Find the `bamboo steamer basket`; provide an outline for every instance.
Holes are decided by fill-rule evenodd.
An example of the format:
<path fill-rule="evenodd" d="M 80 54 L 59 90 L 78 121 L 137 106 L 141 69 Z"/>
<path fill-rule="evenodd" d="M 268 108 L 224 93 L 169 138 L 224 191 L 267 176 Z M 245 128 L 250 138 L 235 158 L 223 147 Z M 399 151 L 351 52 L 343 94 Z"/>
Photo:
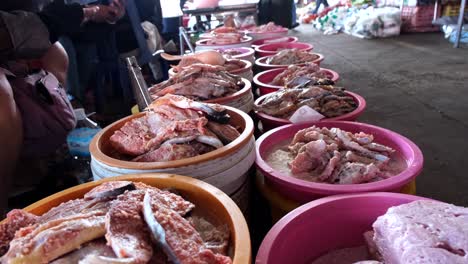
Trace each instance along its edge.
<path fill-rule="evenodd" d="M 254 125 L 251 117 L 239 110 L 231 107 L 226 107 L 231 118 L 230 124 L 238 128 L 242 131 L 240 136 L 235 140 L 229 144 L 223 147 L 205 154 L 190 158 L 166 162 L 137 162 L 118 160 L 108 155 L 112 149 L 109 143 L 110 136 L 127 122 L 135 118 L 142 117 L 144 113 L 133 115 L 119 120 L 105 128 L 94 137 L 90 145 L 91 161 L 91 169 L 95 180 L 98 180 L 125 174 L 135 174 L 155 172 L 166 173 L 171 173 L 189 176 L 212 184 L 227 194 L 232 195 L 244 184 L 249 174 L 249 170 L 252 166 L 255 160 L 255 140 L 253 136 Z"/>
<path fill-rule="evenodd" d="M 183 197 L 196 205 L 195 209 L 214 221 L 227 224 L 231 232 L 230 251 L 230 256 L 235 264 L 251 263 L 251 254 L 250 235 L 246 221 L 241 212 L 232 199 L 218 189 L 204 182 L 188 177 L 170 174 L 150 173 L 152 174 L 140 174 L 128 175 L 104 179 L 79 185 L 60 192 L 43 199 L 25 208 L 26 211 L 40 216 L 52 208 L 64 202 L 74 199 L 81 198 L 89 191 L 93 188 L 104 182 L 116 180 L 141 182 L 161 189 L 168 188 L 175 188 Z"/>
<path fill-rule="evenodd" d="M 254 104 L 254 99 L 251 82 L 244 78 L 242 78 L 242 82 L 244 83 L 244 87 L 237 92 L 231 95 L 224 97 L 208 100 L 203 102 L 210 103 L 214 103 L 232 107 L 240 110 L 246 113 L 252 112 Z"/>
<path fill-rule="evenodd" d="M 207 100 L 202 102 L 220 104 L 225 106 L 229 106 L 240 110 L 246 113 L 250 113 L 253 109 L 254 103 L 254 98 L 252 90 L 252 85 L 250 81 L 242 77 L 242 82 L 244 83 L 244 87 L 240 90 L 232 94 L 227 96 L 214 99 Z"/>

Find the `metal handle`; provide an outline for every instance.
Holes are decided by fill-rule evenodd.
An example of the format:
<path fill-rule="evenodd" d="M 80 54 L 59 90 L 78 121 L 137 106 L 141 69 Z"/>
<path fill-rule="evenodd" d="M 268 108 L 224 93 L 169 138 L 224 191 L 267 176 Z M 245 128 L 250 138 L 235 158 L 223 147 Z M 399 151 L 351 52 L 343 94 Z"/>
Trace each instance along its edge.
<path fill-rule="evenodd" d="M 127 67 L 129 72 L 129 75 L 136 100 L 140 110 L 141 111 L 148 107 L 152 102 L 150 94 L 149 94 L 147 85 L 145 81 L 141 72 L 141 68 L 139 66 L 136 58 L 133 56 L 126 58 Z"/>

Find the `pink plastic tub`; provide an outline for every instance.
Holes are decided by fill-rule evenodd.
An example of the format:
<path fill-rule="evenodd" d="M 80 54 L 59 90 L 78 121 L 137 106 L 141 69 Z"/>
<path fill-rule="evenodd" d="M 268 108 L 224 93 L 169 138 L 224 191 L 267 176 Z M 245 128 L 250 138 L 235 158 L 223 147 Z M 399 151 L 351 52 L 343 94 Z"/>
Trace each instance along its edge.
<path fill-rule="evenodd" d="M 284 68 L 280 68 L 276 69 L 273 69 L 264 71 L 259 73 L 255 75 L 253 80 L 255 84 L 259 89 L 260 91 L 260 95 L 264 95 L 270 93 L 275 92 L 278 90 L 283 88 L 282 86 L 274 85 L 270 84 L 277 75 L 281 73 L 286 69 Z M 332 70 L 324 68 L 321 68 L 321 71 L 325 72 L 325 73 L 329 79 L 333 80 L 334 82 L 338 82 L 339 78 L 339 74 L 336 72 Z"/>
<path fill-rule="evenodd" d="M 286 28 L 281 28 L 279 29 L 274 31 L 264 32 L 254 32 L 249 29 L 246 30 L 245 33 L 253 38 L 253 40 L 267 39 L 272 38 L 280 38 L 288 35 L 288 29 Z"/>
<path fill-rule="evenodd" d="M 366 102 L 364 98 L 358 94 L 347 91 L 345 91 L 348 95 L 352 97 L 358 106 L 355 110 L 351 112 L 337 117 L 331 118 L 321 119 L 323 120 L 319 122 L 328 121 L 355 121 L 364 111 L 366 107 Z M 280 126 L 291 124 L 291 122 L 287 119 L 279 118 L 259 112 L 255 111 L 257 118 L 261 121 L 263 130 L 265 132 Z M 255 105 L 259 105 L 264 99 L 267 95 L 263 95 L 255 101 Z"/>
<path fill-rule="evenodd" d="M 266 63 L 267 59 L 271 56 L 266 56 L 268 57 L 262 57 L 257 59 L 255 62 L 256 67 L 261 71 L 269 70 L 270 69 L 286 68 L 291 65 L 290 64 L 286 65 L 282 65 L 268 64 Z M 325 57 L 321 54 L 317 53 L 312 53 L 318 55 L 318 58 L 310 62 L 314 63 L 320 66 L 321 62 L 323 61 Z M 302 64 L 296 64 L 294 65 L 299 65 L 301 66 L 306 64 L 304 63 L 300 63 Z"/>
<path fill-rule="evenodd" d="M 363 233 L 372 229 L 373 222 L 380 216 L 386 213 L 387 209 L 391 207 L 427 198 L 403 194 L 378 192 L 372 193 L 334 196 L 320 199 L 310 202 L 294 210 L 281 219 L 268 233 L 260 246 L 256 259 L 256 264 L 309 263 L 324 254 L 332 250 L 359 246 L 364 245 Z"/>
<path fill-rule="evenodd" d="M 303 50 L 307 51 L 311 51 L 313 49 L 313 45 L 308 43 L 296 42 L 285 42 L 281 43 L 276 43 L 266 44 L 256 47 L 255 48 L 255 52 L 256 50 L 257 57 L 262 57 L 274 55 L 283 49 L 292 49 L 294 48 Z"/>
<path fill-rule="evenodd" d="M 195 50 L 197 51 L 206 50 L 210 50 L 224 48 L 229 49 L 227 48 L 231 48 L 250 47 L 252 41 L 252 37 L 244 36 L 241 41 L 241 42 L 229 44 L 208 44 L 209 39 L 201 39 L 196 42 L 196 45 Z"/>
<path fill-rule="evenodd" d="M 284 43 L 297 42 L 299 38 L 295 37 L 290 37 L 284 36 L 286 37 L 278 37 L 263 39 L 256 40 L 252 42 L 252 47 L 255 48 L 262 45 L 266 44 L 277 43 Z"/>
<path fill-rule="evenodd" d="M 252 64 L 255 63 L 254 49 L 246 47 L 241 47 L 239 48 L 231 48 L 231 50 L 235 50 L 241 52 L 241 54 L 235 55 L 231 57 L 234 59 L 240 59 L 250 61 Z M 222 53 L 224 50 L 228 50 L 230 48 L 220 48 L 216 50 Z"/>
<path fill-rule="evenodd" d="M 316 123 L 292 124 L 276 128 L 265 133 L 257 140 L 256 149 L 257 158 L 256 163 L 258 169 L 264 176 L 266 181 L 270 184 L 272 188 L 285 197 L 294 201 L 301 202 L 308 202 L 318 198 L 334 195 L 367 192 L 376 192 L 380 191 L 393 192 L 397 192 L 419 175 L 423 167 L 423 155 L 420 149 L 411 141 L 405 137 L 387 129 L 363 123 L 344 121 L 323 121 Z M 331 128 L 336 127 L 354 133 L 362 132 L 374 135 L 375 142 L 386 145 L 396 150 L 397 153 L 401 155 L 406 162 L 407 168 L 399 174 L 387 179 L 376 182 L 359 184 L 339 185 L 312 182 L 301 180 L 274 170 L 265 160 L 267 154 L 280 142 L 292 139 L 295 133 L 314 124 L 319 127 L 324 127 Z"/>

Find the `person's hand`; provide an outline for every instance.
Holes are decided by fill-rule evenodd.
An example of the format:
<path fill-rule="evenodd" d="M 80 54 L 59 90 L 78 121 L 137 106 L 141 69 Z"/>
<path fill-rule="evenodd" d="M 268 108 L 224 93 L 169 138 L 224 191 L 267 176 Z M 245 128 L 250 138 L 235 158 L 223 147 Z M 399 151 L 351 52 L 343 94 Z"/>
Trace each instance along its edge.
<path fill-rule="evenodd" d="M 113 8 L 112 9 L 110 12 L 113 17 L 109 20 L 107 21 L 115 23 L 118 20 L 122 18 L 125 14 L 125 0 L 113 0 L 110 5 L 109 7 Z"/>
<path fill-rule="evenodd" d="M 88 19 L 86 20 L 92 21 L 98 23 L 103 23 L 105 22 L 110 23 L 114 23 L 120 19 L 125 15 L 125 7 L 124 0 L 113 0 L 110 5 L 99 5 L 88 7 L 84 9 L 85 15 Z"/>

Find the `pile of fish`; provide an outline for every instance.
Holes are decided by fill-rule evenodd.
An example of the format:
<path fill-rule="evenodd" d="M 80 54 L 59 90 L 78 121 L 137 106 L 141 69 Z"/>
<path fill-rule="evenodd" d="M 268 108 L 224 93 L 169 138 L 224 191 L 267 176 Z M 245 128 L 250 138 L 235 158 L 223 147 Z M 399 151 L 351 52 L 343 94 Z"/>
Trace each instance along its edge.
<path fill-rule="evenodd" d="M 191 66 L 185 67 L 168 80 L 155 85 L 150 88 L 149 92 L 153 99 L 168 94 L 182 95 L 188 98 L 203 101 L 228 96 L 240 90 L 244 87 L 241 77 L 230 74 L 221 66 L 217 65 L 199 64 L 192 64 Z"/>
<path fill-rule="evenodd" d="M 266 24 L 254 27 L 248 29 L 249 32 L 262 33 L 275 32 L 280 31 L 284 29 L 282 26 L 277 25 L 276 26 L 274 22 L 270 22 Z"/>
<path fill-rule="evenodd" d="M 313 126 L 297 132 L 292 141 L 286 148 L 286 150 L 292 158 L 288 165 L 293 176 L 305 180 L 317 182 L 336 184 L 356 184 L 370 182 L 385 179 L 394 175 L 394 168 L 390 168 L 390 155 L 395 151 L 391 148 L 374 142 L 373 135 L 367 134 L 362 132 L 358 133 L 353 133 L 342 130 L 338 128 L 321 128 Z"/>
<path fill-rule="evenodd" d="M 225 71 L 230 72 L 238 70 L 244 68 L 246 65 L 246 63 L 240 60 L 236 59 L 228 59 L 227 61 L 226 59 L 222 65 L 216 65 L 222 67 L 222 70 Z M 190 66 L 194 64 L 203 64 L 202 61 L 194 57 L 190 57 L 189 56 L 182 58 L 182 59 L 177 66 L 173 67 L 174 68 L 174 72 L 178 72 L 182 70 L 186 67 Z"/>
<path fill-rule="evenodd" d="M 306 51 L 298 49 L 283 49 L 276 54 L 267 58 L 266 62 L 267 64 L 274 65 L 282 65 L 299 64 L 309 62 L 311 62 L 319 58 L 319 55 Z"/>
<path fill-rule="evenodd" d="M 215 263 L 223 264 L 232 263 L 231 259 L 226 255 L 230 237 L 228 226 L 222 225 L 217 226 L 192 212 L 195 205 L 176 194 L 137 182 L 115 181 L 103 183 L 85 194 L 83 198 L 62 203 L 39 217 L 21 210 L 14 210 L 7 214 L 7 218 L 0 226 L 0 247 L 1 263 L 5 264 L 16 263 L 21 264 L 44 263 L 62 264 L 77 263 L 83 264 L 112 263 Z"/>
<path fill-rule="evenodd" d="M 160 162 L 177 160 L 197 156 L 220 148 L 236 139 L 240 135 L 237 129 L 228 124 L 230 117 L 226 112 L 225 108 L 219 105 L 201 103 L 179 96 L 169 94 L 154 101 L 148 108 L 143 116 L 127 122 L 110 137 L 109 142 L 113 149 L 112 157 L 123 160 L 129 160 L 137 162 Z"/>
<path fill-rule="evenodd" d="M 288 119 L 290 117 L 296 112 L 296 110 L 304 106 L 308 106 L 327 118 L 336 117 L 353 111 L 358 107 L 354 99 L 354 98 L 345 93 L 343 89 L 332 86 L 322 85 L 320 86 L 309 86 L 304 88 L 282 89 L 276 92 L 268 94 L 260 103 L 255 105 L 255 110 L 275 117 Z"/>
<path fill-rule="evenodd" d="M 307 63 L 301 66 L 299 65 L 291 65 L 282 72 L 275 77 L 269 84 L 274 85 L 281 86 L 287 88 L 293 88 L 298 85 L 297 81 L 301 76 L 301 79 L 307 78 L 313 80 L 313 84 L 318 85 L 333 85 L 334 83 L 332 80 L 328 79 L 326 73 L 322 71 L 318 65 L 314 63 Z"/>

